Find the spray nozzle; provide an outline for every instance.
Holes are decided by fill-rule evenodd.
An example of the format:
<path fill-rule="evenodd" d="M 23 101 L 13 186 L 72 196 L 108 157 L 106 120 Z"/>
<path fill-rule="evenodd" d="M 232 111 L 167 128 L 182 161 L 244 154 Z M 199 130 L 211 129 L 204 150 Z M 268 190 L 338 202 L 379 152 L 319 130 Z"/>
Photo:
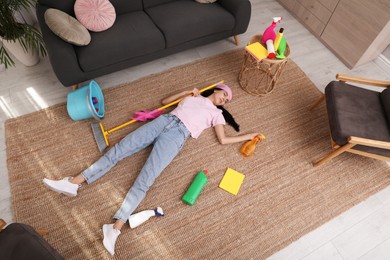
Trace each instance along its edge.
<path fill-rule="evenodd" d="M 164 216 L 164 215 L 163 211 L 161 207 L 157 207 L 154 211 L 156 216 Z"/>
<path fill-rule="evenodd" d="M 282 19 L 282 17 L 274 17 L 273 20 L 274 23 L 280 22 Z"/>

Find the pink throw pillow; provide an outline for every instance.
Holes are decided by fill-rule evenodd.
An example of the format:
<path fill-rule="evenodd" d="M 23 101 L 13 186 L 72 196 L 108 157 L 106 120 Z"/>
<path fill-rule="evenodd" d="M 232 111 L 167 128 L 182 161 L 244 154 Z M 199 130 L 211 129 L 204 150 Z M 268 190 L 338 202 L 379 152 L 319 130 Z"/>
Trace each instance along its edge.
<path fill-rule="evenodd" d="M 109 29 L 114 23 L 116 18 L 116 14 L 114 6 L 107 0 L 76 0 L 74 7 L 75 15 L 78 21 L 83 25 L 89 30 L 95 32 L 100 32 Z"/>

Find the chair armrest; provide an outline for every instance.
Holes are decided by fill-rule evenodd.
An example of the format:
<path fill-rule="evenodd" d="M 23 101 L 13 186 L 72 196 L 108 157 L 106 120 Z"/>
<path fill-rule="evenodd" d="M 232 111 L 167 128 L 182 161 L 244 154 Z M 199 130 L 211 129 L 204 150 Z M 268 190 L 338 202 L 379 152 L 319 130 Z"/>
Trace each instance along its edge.
<path fill-rule="evenodd" d="M 349 143 L 355 144 L 358 145 L 362 145 L 367 146 L 380 148 L 385 149 L 390 149 L 390 142 L 380 141 L 369 139 L 357 137 L 351 136 L 348 139 Z"/>
<path fill-rule="evenodd" d="M 236 21 L 234 30 L 233 31 L 233 35 L 236 35 L 244 33 L 247 29 L 251 15 L 251 4 L 249 0 L 220 0 L 216 3 L 218 3 L 228 11 L 234 16 Z"/>
<path fill-rule="evenodd" d="M 360 77 L 350 76 L 342 74 L 337 74 L 336 77 L 337 80 L 345 82 L 352 82 L 357 83 L 374 86 L 381 87 L 390 87 L 390 81 L 386 81 L 369 79 Z"/>

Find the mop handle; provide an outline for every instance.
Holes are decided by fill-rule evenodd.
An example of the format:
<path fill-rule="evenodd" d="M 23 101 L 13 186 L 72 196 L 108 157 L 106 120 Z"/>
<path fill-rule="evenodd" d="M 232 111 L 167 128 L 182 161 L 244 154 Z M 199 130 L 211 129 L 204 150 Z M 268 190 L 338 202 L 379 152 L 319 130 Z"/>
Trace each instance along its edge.
<path fill-rule="evenodd" d="M 107 132 L 108 134 L 120 129 L 129 125 L 133 123 L 139 121 L 137 120 L 133 119 L 129 121 L 111 129 L 107 130 Z M 189 94 L 188 96 L 178 99 L 169 103 L 168 104 L 156 109 L 157 110 L 163 110 L 167 108 L 177 104 L 187 97 L 192 95 L 194 94 Z M 206 87 L 200 90 L 200 93 L 213 88 L 219 84 L 225 83 L 224 82 L 224 80 L 221 81 Z"/>

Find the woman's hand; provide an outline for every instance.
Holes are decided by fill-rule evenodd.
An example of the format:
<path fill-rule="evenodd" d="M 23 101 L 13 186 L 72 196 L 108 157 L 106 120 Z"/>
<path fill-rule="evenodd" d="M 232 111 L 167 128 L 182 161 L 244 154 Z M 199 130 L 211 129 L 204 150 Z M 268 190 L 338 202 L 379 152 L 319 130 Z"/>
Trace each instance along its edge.
<path fill-rule="evenodd" d="M 166 105 L 181 98 L 188 97 L 186 96 L 192 95 L 196 97 L 197 96 L 199 96 L 200 92 L 197 88 L 193 88 L 195 89 L 183 91 L 179 93 L 173 95 L 166 98 L 165 98 L 161 101 L 162 105 Z"/>
<path fill-rule="evenodd" d="M 196 97 L 200 95 L 200 93 L 199 89 L 195 88 L 189 93 L 192 93 L 193 96 Z"/>
<path fill-rule="evenodd" d="M 251 139 L 251 140 L 255 138 L 255 137 L 259 137 L 261 141 L 262 140 L 265 139 L 265 135 L 261 133 L 251 133 L 253 134 L 248 134 L 252 136 Z"/>

